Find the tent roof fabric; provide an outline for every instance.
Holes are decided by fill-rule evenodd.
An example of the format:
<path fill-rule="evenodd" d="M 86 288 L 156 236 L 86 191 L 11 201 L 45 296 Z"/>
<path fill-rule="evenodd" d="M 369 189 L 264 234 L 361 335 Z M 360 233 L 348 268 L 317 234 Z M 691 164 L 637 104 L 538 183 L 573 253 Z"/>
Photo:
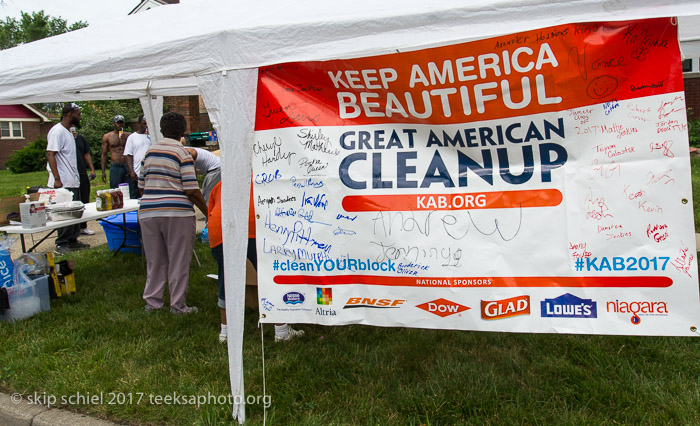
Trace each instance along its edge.
<path fill-rule="evenodd" d="M 326 2 L 317 0 L 234 2 L 226 0 L 183 0 L 181 4 L 156 8 L 140 13 L 115 19 L 110 25 L 90 27 L 0 52 L 0 103 L 19 103 L 66 100 L 131 98 L 146 94 L 198 94 L 193 77 L 233 69 L 252 68 L 282 62 L 344 58 L 373 55 L 464 41 L 571 22 L 622 20 L 669 16 L 691 17 L 700 14 L 700 2 L 688 0 L 667 1 L 643 0 L 497 0 L 486 2 L 479 0 L 445 0 L 429 3 L 413 0 L 356 0 L 352 2 Z M 700 55 L 700 25 L 681 25 L 681 35 L 694 55 Z"/>

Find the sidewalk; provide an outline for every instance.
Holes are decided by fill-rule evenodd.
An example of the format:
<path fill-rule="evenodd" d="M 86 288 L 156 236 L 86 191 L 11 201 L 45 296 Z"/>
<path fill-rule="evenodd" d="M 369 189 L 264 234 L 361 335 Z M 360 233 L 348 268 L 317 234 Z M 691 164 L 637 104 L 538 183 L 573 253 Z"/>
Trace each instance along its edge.
<path fill-rule="evenodd" d="M 7 426 L 115 426 L 118 424 L 102 420 L 71 412 L 67 410 L 56 408 L 49 408 L 45 406 L 29 404 L 22 395 L 16 394 L 9 395 L 4 393 L 0 393 L 0 425 Z"/>

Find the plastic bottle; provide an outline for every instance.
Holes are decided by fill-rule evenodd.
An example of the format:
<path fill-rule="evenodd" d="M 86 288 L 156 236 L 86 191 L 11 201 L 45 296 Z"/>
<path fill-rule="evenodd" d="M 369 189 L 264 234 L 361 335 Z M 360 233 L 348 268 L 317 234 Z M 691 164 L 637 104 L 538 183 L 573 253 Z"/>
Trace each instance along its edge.
<path fill-rule="evenodd" d="M 107 210 L 107 204 L 103 189 L 99 191 L 97 191 L 96 196 L 96 209 L 99 211 L 103 211 Z"/>
<path fill-rule="evenodd" d="M 200 234 L 200 238 L 202 243 L 207 244 L 209 243 L 208 228 L 204 228 L 201 232 Z"/>
<path fill-rule="evenodd" d="M 119 208 L 123 208 L 124 206 L 124 199 L 123 192 L 119 189 L 118 189 L 114 192 L 118 194 L 119 200 Z"/>
<path fill-rule="evenodd" d="M 105 190 L 104 193 L 104 194 L 106 198 L 106 206 L 107 206 L 106 210 L 112 210 L 113 208 L 113 201 L 111 196 L 110 191 Z"/>
<path fill-rule="evenodd" d="M 120 199 L 121 195 L 121 191 L 117 190 L 113 190 L 109 191 L 111 192 L 113 203 L 113 209 L 119 209 L 122 207 Z"/>
<path fill-rule="evenodd" d="M 130 200 L 129 184 L 127 183 L 122 183 L 120 184 L 119 185 L 119 190 L 121 191 L 122 195 L 122 200 Z"/>

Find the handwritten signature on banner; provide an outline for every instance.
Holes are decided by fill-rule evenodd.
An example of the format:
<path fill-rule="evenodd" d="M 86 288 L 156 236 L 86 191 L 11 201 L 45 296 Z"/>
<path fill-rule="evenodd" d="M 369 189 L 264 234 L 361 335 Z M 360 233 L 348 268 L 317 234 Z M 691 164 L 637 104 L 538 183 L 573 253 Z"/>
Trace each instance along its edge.
<path fill-rule="evenodd" d="M 667 117 L 673 113 L 678 112 L 685 112 L 685 100 L 683 96 L 675 96 L 672 101 L 663 101 L 657 110 L 658 114 L 658 119 L 662 119 Z"/>
<path fill-rule="evenodd" d="M 621 165 L 614 160 L 602 164 L 598 159 L 594 159 L 591 164 L 589 172 L 589 179 L 592 180 L 601 177 L 605 179 L 610 179 L 617 176 L 618 178 L 621 174 Z"/>
<path fill-rule="evenodd" d="M 405 233 L 429 237 L 434 228 L 434 219 L 439 229 L 443 230 L 446 235 L 454 240 L 462 240 L 468 235 L 472 228 L 481 235 L 487 236 L 496 235 L 504 241 L 512 241 L 519 233 L 522 226 L 523 215 L 522 208 L 518 208 L 518 223 L 508 222 L 509 233 L 505 235 L 502 226 L 503 219 L 489 218 L 486 222 L 494 221 L 492 227 L 490 225 L 477 224 L 481 220 L 476 220 L 470 212 L 466 212 L 466 216 L 434 211 L 424 211 L 420 212 L 412 211 L 410 213 L 400 212 L 379 211 L 372 220 L 374 236 L 389 237 L 396 233 Z"/>
<path fill-rule="evenodd" d="M 669 236 L 668 231 L 668 225 L 664 224 L 649 224 L 646 231 L 647 237 L 653 240 L 654 242 L 659 243 L 666 240 Z"/>
<path fill-rule="evenodd" d="M 662 155 L 672 159 L 675 156 L 671 149 L 673 142 L 672 140 L 666 140 L 662 142 L 650 142 L 650 152 L 661 151 Z"/>
<path fill-rule="evenodd" d="M 290 165 L 292 161 L 292 157 L 297 154 L 289 151 L 282 151 L 283 142 L 281 138 L 277 137 L 273 137 L 273 141 L 267 142 L 256 141 L 253 146 L 253 152 L 256 158 L 260 157 L 262 166 L 266 166 L 281 160 L 286 160 Z"/>
<path fill-rule="evenodd" d="M 584 200 L 584 206 L 586 213 L 585 218 L 599 221 L 605 218 L 614 217 L 610 210 L 606 202 L 604 197 L 597 197 L 593 195 L 593 191 L 590 186 Z"/>
<path fill-rule="evenodd" d="M 587 242 L 581 242 L 575 243 L 569 242 L 569 249 L 571 253 L 571 257 L 574 259 L 581 259 L 590 258 L 593 254 L 587 250 Z"/>
<path fill-rule="evenodd" d="M 437 245 L 426 249 L 413 245 L 408 244 L 404 245 L 398 245 L 394 242 L 374 241 L 370 241 L 370 245 L 377 246 L 380 250 L 380 254 L 376 256 L 376 261 L 381 262 L 387 260 L 402 260 L 412 262 L 416 262 L 420 260 L 436 259 L 445 262 L 440 265 L 446 267 L 453 266 L 457 267 L 461 266 L 462 253 L 462 249 L 449 246 L 441 246 Z"/>
<path fill-rule="evenodd" d="M 681 241 L 681 246 L 679 250 L 679 254 L 670 264 L 678 271 L 688 276 L 688 277 L 692 277 L 690 270 L 693 264 L 693 261 L 695 257 L 694 253 Z"/>

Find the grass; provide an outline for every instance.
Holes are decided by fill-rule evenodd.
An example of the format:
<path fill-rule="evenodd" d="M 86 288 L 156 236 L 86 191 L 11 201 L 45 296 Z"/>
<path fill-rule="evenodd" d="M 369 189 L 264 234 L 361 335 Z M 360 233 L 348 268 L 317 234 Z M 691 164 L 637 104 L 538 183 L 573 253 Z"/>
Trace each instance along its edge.
<path fill-rule="evenodd" d="M 48 172 L 44 171 L 18 174 L 14 174 L 9 170 L 0 170 L 0 198 L 5 198 L 25 195 L 27 187 L 38 186 L 46 187 L 48 178 Z M 91 185 L 91 201 L 95 201 L 95 194 L 97 190 L 109 189 L 109 169 L 107 172 L 107 183 L 101 181 L 101 173 L 98 169 L 96 178 Z"/>
<path fill-rule="evenodd" d="M 272 398 L 266 419 L 273 424 L 508 424 L 512 423 L 551 424 L 700 424 L 700 343 L 699 339 L 650 337 L 514 334 L 358 326 L 327 327 L 315 325 L 298 326 L 307 332 L 303 338 L 283 344 L 274 344 L 272 326 L 264 326 L 267 393 Z M 188 303 L 200 307 L 199 314 L 180 318 L 165 312 L 146 314 L 141 297 L 146 274 L 139 255 L 121 254 L 115 257 L 103 246 L 70 255 L 78 264 L 76 275 L 78 294 L 52 302 L 51 310 L 13 324 L 0 323 L 0 386 L 5 392 L 44 396 L 104 395 L 103 404 L 68 404 L 65 408 L 122 423 L 143 424 L 213 425 L 230 423 L 230 404 L 172 405 L 151 403 L 149 396 L 229 394 L 227 350 L 217 340 L 219 323 L 215 281 L 204 276 L 216 270 L 207 246 L 195 245 L 203 268 L 192 267 Z M 246 311 L 243 354 L 247 395 L 263 395 L 262 352 L 256 310 Z M 700 158 L 692 159 L 695 204 L 700 202 Z M 262 404 L 246 406 L 250 424 L 263 423 Z M 111 393 L 131 394 L 132 403 L 110 404 Z M 9 183 L 3 170 L 0 174 L 0 190 L 7 191 Z M 45 179 L 45 173 L 15 181 L 26 186 L 31 179 Z"/>
<path fill-rule="evenodd" d="M 700 156 L 691 157 L 691 177 L 693 198 L 694 214 L 695 226 L 696 232 L 700 231 Z"/>
<path fill-rule="evenodd" d="M 272 397 L 267 419 L 274 424 L 383 423 L 396 424 L 505 423 L 595 423 L 700 424 L 700 346 L 697 339 L 678 338 L 512 334 L 351 326 L 331 327 L 304 325 L 306 337 L 284 344 L 274 344 L 272 326 L 265 326 L 267 392 Z M 8 392 L 57 396 L 105 393 L 104 405 L 70 405 L 70 409 L 109 419 L 144 424 L 222 424 L 230 420 L 229 405 L 169 405 L 148 403 L 149 395 L 225 395 L 229 394 L 227 348 L 218 343 L 218 314 L 215 282 L 205 276 L 216 268 L 206 246 L 195 247 L 204 267 L 192 267 L 188 303 L 200 307 L 200 314 L 181 318 L 165 312 L 146 314 L 140 297 L 146 273 L 139 256 L 130 254 L 111 255 L 104 246 L 71 255 L 78 263 L 76 274 L 78 294 L 53 302 L 51 310 L 15 324 L 0 324 L 0 386 Z M 245 383 L 248 395 L 262 395 L 261 346 L 256 311 L 246 311 L 244 346 Z M 109 393 L 146 393 L 141 404 L 108 404 Z M 246 407 L 251 424 L 262 423 L 262 404 L 253 404 Z"/>

